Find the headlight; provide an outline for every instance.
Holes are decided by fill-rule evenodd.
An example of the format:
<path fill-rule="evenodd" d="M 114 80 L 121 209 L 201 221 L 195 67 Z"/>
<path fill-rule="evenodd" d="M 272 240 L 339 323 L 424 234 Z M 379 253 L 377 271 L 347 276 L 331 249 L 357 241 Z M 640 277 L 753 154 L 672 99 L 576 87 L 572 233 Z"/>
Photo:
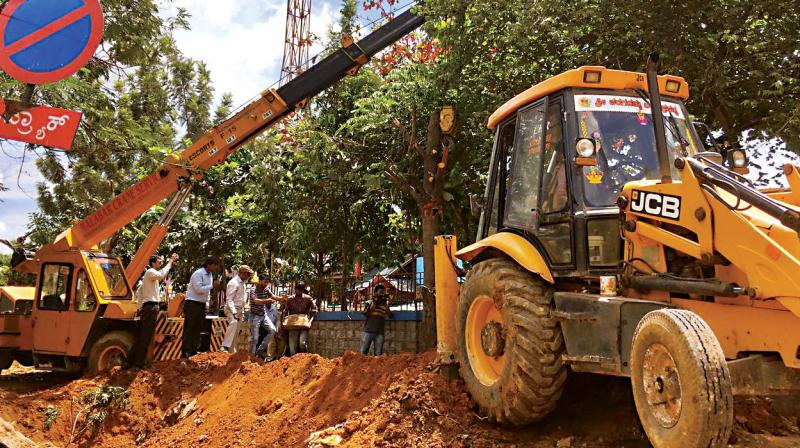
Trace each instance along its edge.
<path fill-rule="evenodd" d="M 665 88 L 666 91 L 672 93 L 677 93 L 680 89 L 680 82 L 673 80 L 667 80 Z"/>
<path fill-rule="evenodd" d="M 576 144 L 576 148 L 577 154 L 581 157 L 588 158 L 594 156 L 595 152 L 595 142 L 591 139 L 583 138 L 578 140 Z"/>
<path fill-rule="evenodd" d="M 745 155 L 743 151 L 737 150 L 732 153 L 731 158 L 734 168 L 744 168 L 747 164 L 747 160 Z"/>

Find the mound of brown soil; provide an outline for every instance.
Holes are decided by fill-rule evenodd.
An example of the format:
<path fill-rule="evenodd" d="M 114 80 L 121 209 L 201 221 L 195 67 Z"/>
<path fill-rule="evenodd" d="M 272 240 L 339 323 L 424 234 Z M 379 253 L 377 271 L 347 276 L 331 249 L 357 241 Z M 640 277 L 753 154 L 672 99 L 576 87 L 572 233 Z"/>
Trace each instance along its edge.
<path fill-rule="evenodd" d="M 72 446 L 127 447 L 320 447 L 512 447 L 649 447 L 638 423 L 626 379 L 572 374 L 558 410 L 544 421 L 523 430 L 499 427 L 483 420 L 474 410 L 461 381 L 448 381 L 436 371 L 433 354 L 368 357 L 350 353 L 331 361 L 309 353 L 263 365 L 245 355 L 201 354 L 186 366 L 176 362 L 159 363 L 149 370 L 116 372 L 107 376 L 79 379 L 63 385 L 61 376 L 55 376 L 55 385 L 34 392 L 16 387 L 4 387 L 4 383 L 25 383 L 25 373 L 12 378 L 4 375 L 0 384 L 0 418 L 12 423 L 15 429 L 36 442 L 62 446 L 69 444 L 70 436 L 82 427 L 80 396 L 105 384 L 125 387 L 129 392 L 125 409 L 110 408 L 108 418 L 93 438 L 87 430 Z M 762 407 L 740 407 L 750 413 L 738 415 L 737 446 L 757 446 L 767 440 L 780 446 L 791 446 L 798 441 L 793 424 L 774 429 L 775 421 L 758 421 Z M 46 430 L 45 412 L 58 414 Z M 767 426 L 769 435 L 752 435 Z"/>

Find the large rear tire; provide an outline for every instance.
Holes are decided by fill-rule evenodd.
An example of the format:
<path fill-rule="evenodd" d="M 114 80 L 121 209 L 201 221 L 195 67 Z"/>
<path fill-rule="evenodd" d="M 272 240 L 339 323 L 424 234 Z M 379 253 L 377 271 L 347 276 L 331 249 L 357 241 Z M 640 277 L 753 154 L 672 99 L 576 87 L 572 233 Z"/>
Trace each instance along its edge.
<path fill-rule="evenodd" d="M 561 358 L 564 348 L 563 336 L 558 322 L 550 316 L 553 292 L 551 286 L 507 259 L 490 259 L 478 263 L 469 273 L 460 294 L 457 310 L 457 327 L 459 338 L 457 354 L 460 374 L 466 384 L 467 389 L 483 413 L 495 422 L 514 425 L 524 425 L 541 419 L 554 409 L 562 391 L 567 372 Z"/>
<path fill-rule="evenodd" d="M 90 351 L 87 362 L 86 370 L 88 374 L 93 375 L 110 370 L 115 367 L 126 367 L 133 348 L 135 340 L 132 333 L 125 331 L 112 331 L 102 336 L 95 342 Z"/>
<path fill-rule="evenodd" d="M 641 423 L 654 448 L 710 448 L 727 447 L 733 424 L 733 401 L 730 374 L 721 348 L 711 329 L 699 316 L 687 310 L 663 309 L 650 312 L 640 321 L 634 334 L 631 358 L 631 376 L 634 399 Z"/>

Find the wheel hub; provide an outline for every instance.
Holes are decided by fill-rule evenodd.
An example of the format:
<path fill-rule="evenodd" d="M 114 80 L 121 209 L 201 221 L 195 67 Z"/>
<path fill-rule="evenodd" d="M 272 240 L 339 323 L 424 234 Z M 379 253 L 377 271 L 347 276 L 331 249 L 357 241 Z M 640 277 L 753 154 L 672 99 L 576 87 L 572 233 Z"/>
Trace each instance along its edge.
<path fill-rule="evenodd" d="M 506 341 L 503 329 L 504 319 L 493 298 L 487 295 L 480 295 L 473 300 L 468 312 L 464 330 L 464 342 L 470 366 L 477 379 L 486 386 L 491 386 L 498 381 L 504 368 L 507 355 L 505 351 Z"/>
<path fill-rule="evenodd" d="M 680 417 L 682 405 L 681 394 L 680 377 L 674 360 L 666 347 L 661 344 L 654 344 L 647 348 L 643 358 L 643 366 L 642 379 L 648 406 L 652 414 L 664 428 L 671 428 L 676 425 Z"/>
<path fill-rule="evenodd" d="M 481 331 L 481 345 L 484 351 L 487 355 L 495 358 L 503 355 L 505 347 L 505 339 L 503 329 L 501 324 L 495 321 L 491 321 L 485 325 Z"/>
<path fill-rule="evenodd" d="M 124 367 L 127 358 L 126 353 L 122 348 L 115 346 L 111 346 L 104 350 L 99 359 L 99 371 L 108 371 L 115 367 Z"/>

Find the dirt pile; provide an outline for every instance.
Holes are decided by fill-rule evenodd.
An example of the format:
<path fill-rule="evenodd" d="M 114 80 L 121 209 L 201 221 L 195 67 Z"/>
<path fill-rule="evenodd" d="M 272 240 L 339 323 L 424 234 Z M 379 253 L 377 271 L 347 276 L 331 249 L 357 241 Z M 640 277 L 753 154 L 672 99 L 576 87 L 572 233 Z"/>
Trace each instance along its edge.
<path fill-rule="evenodd" d="M 119 371 L 110 375 L 67 382 L 63 376 L 20 372 L 0 377 L 0 416 L 26 437 L 44 445 L 66 446 L 73 437 L 75 446 L 122 447 L 309 447 L 496 447 L 649 447 L 638 423 L 626 379 L 572 374 L 557 412 L 540 423 L 524 430 L 503 428 L 486 422 L 475 412 L 460 381 L 449 381 L 437 372 L 433 353 L 372 358 L 351 353 L 331 361 L 308 354 L 264 364 L 243 355 L 207 354 L 197 356 L 186 366 L 177 362 L 159 363 L 147 371 Z M 748 412 L 737 416 L 736 446 L 797 446 L 796 421 L 766 420 L 762 404 L 736 406 Z M 115 397 L 121 402 L 98 410 L 109 414 L 94 430 L 87 425 L 90 403 L 111 399 L 115 390 L 126 392 Z"/>

